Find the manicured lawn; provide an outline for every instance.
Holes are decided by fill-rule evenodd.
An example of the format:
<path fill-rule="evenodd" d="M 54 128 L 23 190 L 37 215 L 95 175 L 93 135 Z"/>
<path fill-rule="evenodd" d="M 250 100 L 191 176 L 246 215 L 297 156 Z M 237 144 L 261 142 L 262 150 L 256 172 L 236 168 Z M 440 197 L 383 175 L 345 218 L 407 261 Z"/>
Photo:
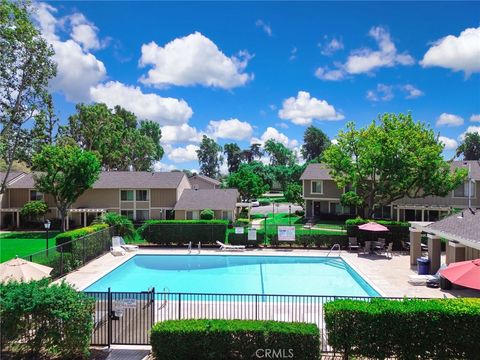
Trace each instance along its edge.
<path fill-rule="evenodd" d="M 271 203 L 287 203 L 287 202 L 283 196 L 278 196 L 280 197 L 263 197 L 256 199 L 259 201 L 269 201 Z"/>
<path fill-rule="evenodd" d="M 286 225 L 302 225 L 306 222 L 304 218 L 293 214 L 289 217 L 289 213 L 269 213 L 268 215 L 267 224 Z M 321 230 L 315 230 L 315 228 L 329 229 L 336 230 L 344 230 L 344 223 L 342 222 L 325 220 L 320 222 L 316 223 L 314 228 L 311 230 L 317 231 Z M 263 220 L 262 225 L 265 224 Z"/>
<path fill-rule="evenodd" d="M 0 234 L 0 262 L 3 262 L 13 258 L 17 255 L 21 257 L 44 250 L 45 250 L 46 242 L 45 232 L 11 232 Z M 55 237 L 61 232 L 55 231 L 51 231 L 49 234 L 49 247 L 55 247 Z"/>

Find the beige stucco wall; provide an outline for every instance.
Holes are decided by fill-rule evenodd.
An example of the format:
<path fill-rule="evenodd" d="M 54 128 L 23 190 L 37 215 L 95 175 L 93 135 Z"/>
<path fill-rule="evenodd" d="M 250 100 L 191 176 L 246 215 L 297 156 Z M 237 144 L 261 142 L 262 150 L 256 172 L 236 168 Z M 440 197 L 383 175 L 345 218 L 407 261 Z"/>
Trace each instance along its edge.
<path fill-rule="evenodd" d="M 178 200 L 185 189 L 191 189 L 191 185 L 186 175 L 185 174 L 182 178 L 182 179 L 177 188 L 176 201 L 178 201 Z"/>
<path fill-rule="evenodd" d="M 172 208 L 176 205 L 177 198 L 176 189 L 151 189 L 150 193 L 151 199 L 151 207 L 168 207 Z"/>
<path fill-rule="evenodd" d="M 465 250 L 465 260 L 472 260 L 480 258 L 480 250 L 469 247 L 466 247 Z"/>
<path fill-rule="evenodd" d="M 26 203 L 30 200 L 30 189 L 8 189 L 7 194 L 8 192 L 8 196 L 5 201 L 5 205 L 2 204 L 2 207 L 20 208 Z M 49 207 L 55 207 L 54 199 L 50 194 L 44 195 L 44 200 Z"/>
<path fill-rule="evenodd" d="M 191 188 L 195 188 L 195 185 L 197 189 L 214 189 L 218 187 L 214 184 L 203 179 L 199 178 L 190 178 L 189 181 L 191 185 Z"/>
<path fill-rule="evenodd" d="M 304 180 L 304 197 L 309 198 L 316 198 L 320 199 L 325 198 L 331 199 L 332 198 L 340 198 L 343 193 L 343 189 L 339 189 L 336 184 L 333 180 L 323 180 L 323 194 L 311 194 L 311 180 Z"/>
<path fill-rule="evenodd" d="M 73 205 L 72 208 L 104 208 L 102 209 L 119 208 L 119 193 L 118 189 L 89 189 L 84 192 L 77 200 Z"/>
<path fill-rule="evenodd" d="M 151 209 L 150 212 L 150 218 L 153 219 L 164 219 L 164 212 L 162 216 L 162 213 L 160 209 Z"/>
<path fill-rule="evenodd" d="M 186 211 L 182 210 L 176 210 L 175 213 L 175 220 L 185 220 L 186 218 Z"/>

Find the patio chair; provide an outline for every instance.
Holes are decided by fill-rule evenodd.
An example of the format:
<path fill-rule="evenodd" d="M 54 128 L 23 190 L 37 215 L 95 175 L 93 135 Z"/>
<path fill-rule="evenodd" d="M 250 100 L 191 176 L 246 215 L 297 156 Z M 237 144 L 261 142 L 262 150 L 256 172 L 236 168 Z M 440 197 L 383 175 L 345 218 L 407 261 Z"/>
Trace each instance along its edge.
<path fill-rule="evenodd" d="M 136 251 L 140 248 L 136 245 L 134 245 L 126 244 L 124 239 L 120 236 L 114 236 L 116 237 L 112 237 L 112 243 L 119 246 L 128 252 L 131 252 Z M 114 242 L 115 240 L 115 244 Z"/>
<path fill-rule="evenodd" d="M 223 243 L 219 241 L 216 241 L 216 243 L 220 246 L 220 250 L 224 251 L 225 250 L 237 250 L 241 251 L 245 250 L 246 247 L 243 245 L 231 245 Z"/>
<path fill-rule="evenodd" d="M 393 251 L 392 253 L 393 247 L 393 242 L 390 242 L 386 248 L 385 247 L 384 252 L 385 256 L 390 258 L 391 260 L 393 257 Z M 390 256 L 387 255 L 391 254 L 390 255 Z"/>
<path fill-rule="evenodd" d="M 117 256 L 122 256 L 126 254 L 126 252 L 120 245 L 118 238 L 116 240 L 115 238 L 117 237 L 112 237 L 112 246 L 110 247 L 110 251 L 112 255 Z"/>
<path fill-rule="evenodd" d="M 349 240 L 349 244 L 348 246 L 350 251 L 353 250 L 359 251 L 357 250 L 361 247 L 358 244 L 357 238 L 355 237 L 349 237 L 348 240 Z"/>
<path fill-rule="evenodd" d="M 383 251 L 385 250 L 385 239 L 381 238 L 379 238 L 377 242 L 376 240 L 374 247 L 374 250 Z"/>
<path fill-rule="evenodd" d="M 370 254 L 372 250 L 372 243 L 369 241 L 365 241 L 364 246 L 360 249 L 362 249 L 362 253 L 366 254 Z"/>

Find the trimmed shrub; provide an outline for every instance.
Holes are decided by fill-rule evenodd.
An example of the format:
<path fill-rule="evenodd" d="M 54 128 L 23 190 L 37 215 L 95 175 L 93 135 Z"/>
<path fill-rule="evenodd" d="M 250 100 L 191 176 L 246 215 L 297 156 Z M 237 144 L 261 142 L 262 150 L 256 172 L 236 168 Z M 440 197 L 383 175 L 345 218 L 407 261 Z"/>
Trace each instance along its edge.
<path fill-rule="evenodd" d="M 305 211 L 303 210 L 296 210 L 295 213 L 295 215 L 302 217 L 305 215 Z"/>
<path fill-rule="evenodd" d="M 154 357 L 158 360 L 208 360 L 215 359 L 250 359 L 265 355 L 264 350 L 271 349 L 284 355 L 276 358 L 288 357 L 298 360 L 312 360 L 320 358 L 320 340 L 319 329 L 315 324 L 244 320 L 174 320 L 156 323 L 152 328 L 150 338 Z"/>
<path fill-rule="evenodd" d="M 23 206 L 20 210 L 20 214 L 30 219 L 32 219 L 36 218 L 40 216 L 44 216 L 47 212 L 48 211 L 48 207 L 47 203 L 41 200 L 33 200 L 35 201 L 30 201 L 23 205 Z"/>
<path fill-rule="evenodd" d="M 114 212 L 107 212 L 102 215 L 99 220 L 103 223 L 107 224 L 110 226 L 115 226 L 116 235 L 124 237 L 126 240 L 134 238 L 135 233 L 135 229 L 132 221 L 125 216 L 119 214 Z"/>
<path fill-rule="evenodd" d="M 428 300 L 412 299 L 397 300 L 373 299 L 369 302 L 357 300 L 338 300 L 324 304 L 326 328 L 328 332 L 328 343 L 337 351 L 343 352 L 344 358 L 361 357 L 380 359 L 390 358 L 409 359 L 477 359 L 480 353 L 480 299 L 458 298 L 456 299 L 432 299 Z"/>
<path fill-rule="evenodd" d="M 63 246 L 63 251 L 70 252 L 72 248 L 72 244 L 67 244 L 73 240 L 80 238 L 98 231 L 108 228 L 110 226 L 107 224 L 96 224 L 89 226 L 85 227 L 64 232 L 64 233 L 57 235 L 56 240 L 56 245 L 58 246 L 62 245 L 66 244 L 67 245 Z"/>
<path fill-rule="evenodd" d="M 49 284 L 48 280 L 27 282 L 10 282 L 6 284 L 0 284 L 0 312 L 2 340 L 2 350 L 10 351 L 21 358 L 36 358 L 52 357 L 64 359 L 83 358 L 88 357 L 90 339 L 93 329 L 93 322 L 94 300 L 79 292 L 66 283 L 56 284 Z"/>
<path fill-rule="evenodd" d="M 271 202 L 268 200 L 259 200 L 259 205 L 262 206 L 266 206 L 271 205 Z"/>
<path fill-rule="evenodd" d="M 141 227 L 137 229 L 137 232 L 142 238 L 151 243 L 163 245 L 170 245 L 174 244 L 180 246 L 192 241 L 192 243 L 213 244 L 217 241 L 225 241 L 227 229 L 229 222 L 225 220 L 147 220 Z"/>
<path fill-rule="evenodd" d="M 313 233 L 309 234 L 305 234 L 297 233 L 294 242 L 286 241 L 278 242 L 278 235 L 269 235 L 270 244 L 273 246 L 276 246 L 288 244 L 293 244 L 301 246 L 305 248 L 312 247 L 324 249 L 330 249 L 333 245 L 338 243 L 343 248 L 348 246 L 348 237 L 345 235 L 337 235 L 317 234 Z"/>
<path fill-rule="evenodd" d="M 242 226 L 248 226 L 250 224 L 250 220 L 249 222 L 248 218 L 238 218 L 236 221 L 235 225 Z"/>
<path fill-rule="evenodd" d="M 214 218 L 214 211 L 210 209 L 205 209 L 200 212 L 200 219 L 203 220 L 213 220 Z"/>
<path fill-rule="evenodd" d="M 409 241 L 409 230 L 410 224 L 407 222 L 402 222 L 387 220 L 367 220 L 361 218 L 351 219 L 345 221 L 348 237 L 356 237 L 359 242 L 371 240 L 378 237 L 385 238 L 387 243 L 393 242 L 393 250 L 398 250 L 402 249 L 401 241 Z M 383 232 L 372 234 L 371 232 L 359 230 L 358 226 L 371 221 L 374 221 L 385 226 L 390 230 L 387 232 Z"/>

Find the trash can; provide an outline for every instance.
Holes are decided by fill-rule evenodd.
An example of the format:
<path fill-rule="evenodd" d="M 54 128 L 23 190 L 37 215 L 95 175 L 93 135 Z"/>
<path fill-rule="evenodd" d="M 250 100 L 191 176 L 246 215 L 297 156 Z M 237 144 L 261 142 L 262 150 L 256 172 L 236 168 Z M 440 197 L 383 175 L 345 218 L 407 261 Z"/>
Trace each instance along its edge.
<path fill-rule="evenodd" d="M 452 283 L 447 279 L 441 276 L 440 277 L 440 288 L 443 290 L 451 290 L 452 288 Z"/>
<path fill-rule="evenodd" d="M 417 258 L 417 261 L 418 275 L 428 275 L 429 273 L 429 268 L 430 260 L 427 258 L 426 258 L 420 257 L 422 258 Z"/>

